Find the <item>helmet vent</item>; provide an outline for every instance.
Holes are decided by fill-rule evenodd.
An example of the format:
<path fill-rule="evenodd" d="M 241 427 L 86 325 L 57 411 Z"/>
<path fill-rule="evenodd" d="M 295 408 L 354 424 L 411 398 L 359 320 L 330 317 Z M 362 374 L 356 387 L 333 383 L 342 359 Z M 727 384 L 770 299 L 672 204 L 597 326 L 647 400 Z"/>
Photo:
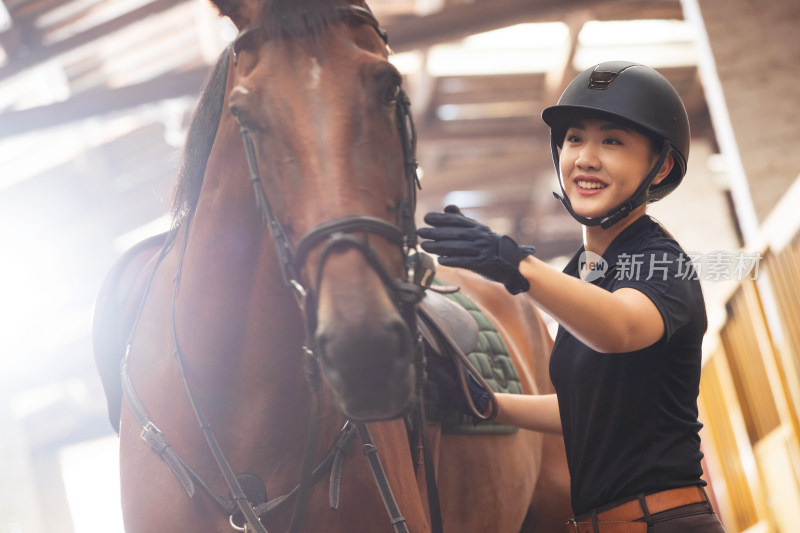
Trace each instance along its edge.
<path fill-rule="evenodd" d="M 629 65 L 616 71 L 598 70 L 594 70 L 591 74 L 588 84 L 588 89 L 601 90 L 606 90 L 621 73 L 636 65 Z"/>
<path fill-rule="evenodd" d="M 620 72 L 598 71 L 593 71 L 588 84 L 589 89 L 604 90 L 608 88 L 615 79 L 616 79 Z"/>

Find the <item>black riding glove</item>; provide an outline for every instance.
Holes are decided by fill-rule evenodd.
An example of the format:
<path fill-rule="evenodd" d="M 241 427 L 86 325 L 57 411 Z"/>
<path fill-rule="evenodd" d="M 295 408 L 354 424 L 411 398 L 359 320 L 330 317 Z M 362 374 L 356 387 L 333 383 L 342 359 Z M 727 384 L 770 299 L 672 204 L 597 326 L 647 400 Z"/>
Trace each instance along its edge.
<path fill-rule="evenodd" d="M 443 213 L 432 212 L 425 215 L 424 221 L 434 227 L 420 228 L 417 233 L 422 239 L 430 239 L 421 243 L 423 250 L 439 255 L 438 262 L 443 265 L 469 269 L 489 279 L 502 283 L 512 295 L 528 291 L 530 287 L 529 281 L 519 272 L 519 264 L 522 259 L 533 254 L 536 249 L 532 246 L 521 246 L 508 236 L 495 234 L 486 226 L 463 215 L 457 206 L 448 204 Z"/>
<path fill-rule="evenodd" d="M 452 359 L 435 354 L 426 358 L 426 366 L 428 382 L 426 386 L 426 398 L 432 401 L 435 405 L 429 406 L 433 412 L 444 418 L 448 418 L 451 411 L 470 416 L 475 424 L 480 422 L 471 409 L 460 384 L 457 370 Z M 469 395 L 476 410 L 482 414 L 486 414 L 490 404 L 490 396 L 470 370 L 463 368 Z"/>
<path fill-rule="evenodd" d="M 485 414 L 489 406 L 490 396 L 488 392 L 484 389 L 475 377 L 469 370 L 466 373 L 468 388 L 473 404 L 479 413 Z"/>

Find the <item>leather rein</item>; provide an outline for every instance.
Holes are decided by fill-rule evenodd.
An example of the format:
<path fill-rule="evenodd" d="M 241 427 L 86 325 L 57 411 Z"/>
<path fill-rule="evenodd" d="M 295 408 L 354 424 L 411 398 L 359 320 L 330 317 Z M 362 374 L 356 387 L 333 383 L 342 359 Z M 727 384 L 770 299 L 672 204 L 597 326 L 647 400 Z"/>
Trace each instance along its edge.
<path fill-rule="evenodd" d="M 423 344 L 417 327 L 416 310 L 424 295 L 432 264 L 428 257 L 415 251 L 417 242 L 414 216 L 417 190 L 420 186 L 416 171 L 416 135 L 409 109 L 409 99 L 401 88 L 396 105 L 396 119 L 402 146 L 406 187 L 398 212 L 398 226 L 375 217 L 359 215 L 347 216 L 317 225 L 302 237 L 295 250 L 283 226 L 274 215 L 258 171 L 254 144 L 247 129 L 239 123 L 257 206 L 273 237 L 284 283 L 291 291 L 304 318 L 304 344 L 302 348 L 308 381 L 313 395 L 307 441 L 300 482 L 292 491 L 268 501 L 263 482 L 251 474 L 235 475 L 189 385 L 177 334 L 175 311 L 192 212 L 171 233 L 156 259 L 160 263 L 174 243 L 179 229 L 184 225 L 173 289 L 171 319 L 173 350 L 187 394 L 200 427 L 229 491 L 227 495 L 219 493 L 206 484 L 169 444 L 160 429 L 155 425 L 134 388 L 127 369 L 134 333 L 157 268 L 153 269 L 128 340 L 121 368 L 123 391 L 130 408 L 142 428 L 141 437 L 168 465 L 192 498 L 198 484 L 214 499 L 228 516 L 232 529 L 249 533 L 268 533 L 260 519 L 292 499 L 296 501 L 289 533 L 299 532 L 310 497 L 311 487 L 326 474 L 330 474 L 330 506 L 335 509 L 338 504 L 338 489 L 344 455 L 358 433 L 392 524 L 397 533 L 407 533 L 408 529 L 395 501 L 366 423 L 347 421 L 326 457 L 315 467 L 313 462 L 319 434 L 319 425 L 321 376 L 313 336 L 316 326 L 316 301 L 314 292 L 303 284 L 299 275 L 311 250 L 321 246 L 315 287 L 319 288 L 324 264 L 331 253 L 348 249 L 357 249 L 379 277 L 391 295 L 414 340 L 415 360 L 419 398 L 424 377 L 424 359 Z M 424 402 L 419 400 L 415 415 L 423 451 L 432 532 L 442 532 L 441 513 L 425 428 Z M 412 281 L 394 277 L 386 270 L 369 243 L 368 234 L 378 235 L 401 249 L 406 271 Z M 341 20 L 349 24 L 364 23 L 371 25 L 388 46 L 387 35 L 368 8 L 350 5 L 337 7 Z M 249 28 L 242 31 L 225 54 L 231 53 L 236 67 L 240 42 L 262 28 Z M 363 233 L 364 239 L 357 238 L 354 233 Z"/>

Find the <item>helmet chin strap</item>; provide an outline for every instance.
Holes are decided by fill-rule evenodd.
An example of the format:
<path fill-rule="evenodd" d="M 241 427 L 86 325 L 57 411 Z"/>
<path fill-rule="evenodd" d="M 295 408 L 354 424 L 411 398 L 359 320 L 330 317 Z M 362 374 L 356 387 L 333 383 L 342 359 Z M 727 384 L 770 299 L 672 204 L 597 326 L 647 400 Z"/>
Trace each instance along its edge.
<path fill-rule="evenodd" d="M 551 133 L 551 148 L 554 162 L 562 194 L 552 193 L 563 205 L 572 217 L 584 226 L 595 226 L 600 225 L 603 229 L 607 229 L 627 216 L 635 209 L 647 201 L 650 185 L 665 161 L 670 152 L 669 142 L 664 141 L 657 161 L 654 166 L 630 197 L 610 211 L 603 217 L 585 217 L 576 213 L 573 208 L 565 190 L 560 170 L 558 147 Z"/>

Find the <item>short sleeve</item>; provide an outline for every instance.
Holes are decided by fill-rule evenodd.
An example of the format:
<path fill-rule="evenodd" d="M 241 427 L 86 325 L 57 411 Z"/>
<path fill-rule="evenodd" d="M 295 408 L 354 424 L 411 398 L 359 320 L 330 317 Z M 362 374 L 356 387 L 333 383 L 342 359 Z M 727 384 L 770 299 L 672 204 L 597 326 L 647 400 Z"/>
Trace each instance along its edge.
<path fill-rule="evenodd" d="M 638 253 L 620 257 L 617 264 L 614 290 L 625 287 L 633 288 L 645 294 L 655 305 L 662 317 L 664 325 L 664 336 L 660 342 L 667 342 L 676 331 L 687 325 L 694 315 L 693 307 L 696 303 L 696 291 L 700 291 L 696 273 L 688 257 L 683 252 L 665 248 L 653 250 L 643 250 Z"/>

